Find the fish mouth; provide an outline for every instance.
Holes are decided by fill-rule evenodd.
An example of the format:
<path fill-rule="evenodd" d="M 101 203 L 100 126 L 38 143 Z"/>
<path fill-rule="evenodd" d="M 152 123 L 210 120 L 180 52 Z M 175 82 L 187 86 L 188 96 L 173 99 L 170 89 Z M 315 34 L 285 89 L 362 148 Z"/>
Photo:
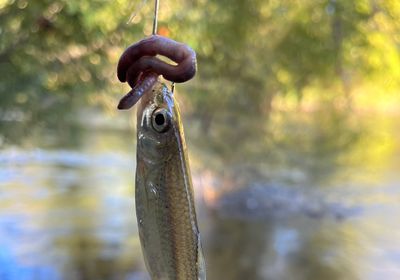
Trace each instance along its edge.
<path fill-rule="evenodd" d="M 163 82 L 157 81 L 155 85 L 153 86 L 152 90 L 148 92 L 142 96 L 138 107 L 137 116 L 141 118 L 147 109 L 151 107 L 156 108 L 164 108 L 168 109 L 171 113 L 173 112 L 172 108 L 174 103 L 173 98 L 173 94 Z"/>
<path fill-rule="evenodd" d="M 167 108 L 172 111 L 171 109 L 173 106 L 173 92 L 168 89 L 167 85 L 161 82 L 156 82 L 158 83 L 154 86 L 152 91 L 153 95 L 153 104 L 154 104 L 158 107 L 162 107 Z"/>

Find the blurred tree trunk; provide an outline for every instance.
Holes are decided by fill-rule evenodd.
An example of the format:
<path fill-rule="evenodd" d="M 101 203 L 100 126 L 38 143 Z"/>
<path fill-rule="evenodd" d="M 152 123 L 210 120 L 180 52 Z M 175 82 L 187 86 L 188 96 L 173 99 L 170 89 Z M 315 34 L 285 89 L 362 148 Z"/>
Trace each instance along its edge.
<path fill-rule="evenodd" d="M 331 1 L 331 5 L 333 6 L 334 11 L 331 22 L 332 37 L 334 46 L 334 50 L 336 55 L 335 66 L 335 71 L 337 76 L 340 80 L 342 85 L 342 89 L 346 100 L 346 105 L 350 108 L 352 107 L 351 86 L 351 78 L 349 74 L 343 65 L 343 40 L 344 36 L 343 32 L 342 9 L 341 5 L 336 1 Z"/>

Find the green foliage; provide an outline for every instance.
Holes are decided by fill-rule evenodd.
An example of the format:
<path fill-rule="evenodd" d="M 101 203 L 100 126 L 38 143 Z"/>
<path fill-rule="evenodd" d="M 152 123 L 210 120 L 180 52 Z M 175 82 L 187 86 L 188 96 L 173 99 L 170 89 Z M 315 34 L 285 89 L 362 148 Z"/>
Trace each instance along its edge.
<path fill-rule="evenodd" d="M 343 85 L 342 95 L 350 95 L 354 86 L 384 76 L 390 79 L 392 86 L 398 87 L 400 79 L 399 55 L 400 35 L 400 3 L 396 0 L 359 0 L 355 1 L 339 0 L 270 1 L 258 0 L 232 0 L 194 1 L 170 0 L 161 2 L 159 27 L 164 34 L 191 45 L 198 53 L 199 76 L 185 89 L 192 93 L 187 95 L 197 114 L 209 123 L 216 115 L 223 115 L 228 111 L 220 109 L 226 108 L 235 113 L 234 117 L 255 114 L 268 114 L 274 96 L 288 94 L 301 97 L 306 87 L 318 85 L 326 91 L 329 87 L 337 91 L 337 85 Z M 132 5 L 131 1 L 46 0 L 38 1 L 16 0 L 0 0 L 0 99 L 0 116 L 12 110 L 20 110 L 32 116 L 54 112 L 60 118 L 60 113 L 94 100 L 101 103 L 100 97 L 123 91 L 123 87 L 116 82 L 115 68 L 118 57 L 125 47 L 148 34 L 150 30 L 153 4 L 149 0 L 139 12 L 132 25 L 126 25 L 129 14 L 140 6 L 140 0 Z"/>
<path fill-rule="evenodd" d="M 0 52 L 0 73 L 2 78 L 0 85 L 1 103 L 0 108 L 2 112 L 15 108 L 19 108 L 26 112 L 36 113 L 43 112 L 48 113 L 52 111 L 58 112 L 75 103 L 85 104 L 86 95 L 95 94 L 110 87 L 110 82 L 114 77 L 110 62 L 113 58 L 115 46 L 123 45 L 122 34 L 127 32 L 128 26 L 113 15 L 122 14 L 126 3 L 117 3 L 106 1 L 20 1 L 5 1 L 0 12 L 1 37 Z M 137 33 L 141 26 L 129 27 Z"/>

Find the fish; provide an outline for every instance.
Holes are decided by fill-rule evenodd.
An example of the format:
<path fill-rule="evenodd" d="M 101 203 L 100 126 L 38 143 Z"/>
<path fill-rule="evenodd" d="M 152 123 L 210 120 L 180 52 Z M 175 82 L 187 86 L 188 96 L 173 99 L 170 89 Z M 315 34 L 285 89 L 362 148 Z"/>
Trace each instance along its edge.
<path fill-rule="evenodd" d="M 137 157 L 135 198 L 139 235 L 145 263 L 150 275 L 153 280 L 206 280 L 205 266 L 196 214 L 192 183 L 187 151 L 182 123 L 178 104 L 172 91 L 163 83 L 158 80 L 152 89 L 141 97 L 137 111 Z"/>

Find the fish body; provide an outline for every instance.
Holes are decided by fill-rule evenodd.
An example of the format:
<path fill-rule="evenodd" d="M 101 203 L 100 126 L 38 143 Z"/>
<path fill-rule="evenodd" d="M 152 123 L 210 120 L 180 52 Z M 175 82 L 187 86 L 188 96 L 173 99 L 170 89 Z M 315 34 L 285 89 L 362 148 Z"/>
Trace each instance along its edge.
<path fill-rule="evenodd" d="M 136 190 L 135 191 L 136 209 L 140 239 L 146 266 L 153 280 L 205 280 L 205 268 L 196 216 L 191 178 L 183 130 L 178 106 L 171 91 L 163 84 L 158 81 L 153 89 L 142 97 L 138 109 Z"/>

